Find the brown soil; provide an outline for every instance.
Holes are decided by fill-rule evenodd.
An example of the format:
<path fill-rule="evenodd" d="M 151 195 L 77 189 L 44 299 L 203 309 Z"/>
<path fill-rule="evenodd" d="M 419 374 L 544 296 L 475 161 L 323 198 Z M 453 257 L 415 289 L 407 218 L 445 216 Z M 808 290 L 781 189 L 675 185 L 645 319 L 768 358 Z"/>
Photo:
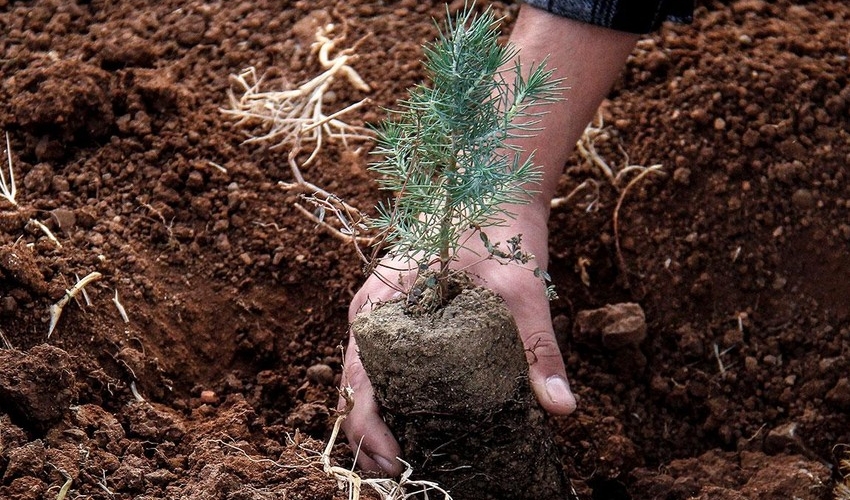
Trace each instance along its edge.
<path fill-rule="evenodd" d="M 0 127 L 9 132 L 22 209 L 0 206 L 0 499 L 54 498 L 70 476 L 69 498 L 303 498 L 345 498 L 315 459 L 332 424 L 348 303 L 362 278 L 355 253 L 298 215 L 277 181 L 291 181 L 284 151 L 240 144 L 245 135 L 218 111 L 227 103 L 228 76 L 252 64 L 272 82 L 302 82 L 321 71 L 308 49 L 316 23 L 335 21 L 360 56 L 354 65 L 371 87 L 374 104 L 350 121 L 373 122 L 420 77 L 419 45 L 435 35 L 431 17 L 443 15 L 443 5 L 419 2 L 235 2 L 0 0 Z M 551 270 L 560 298 L 552 308 L 580 409 L 574 416 L 552 419 L 567 470 L 583 497 L 649 499 L 828 498 L 838 457 L 850 439 L 850 189 L 845 169 L 850 160 L 849 7 L 839 0 L 806 3 L 742 1 L 701 5 L 694 26 L 669 26 L 640 43 L 603 111 L 610 138 L 597 146 L 611 163 L 621 164 L 621 146 L 632 164 L 663 164 L 666 177 L 650 175 L 626 192 L 613 227 L 619 193 L 578 156 L 563 179 L 563 194 L 589 178 L 602 186 L 593 205 L 574 199 L 552 213 Z M 640 303 L 649 326 L 639 350 L 571 339 L 576 312 L 622 302 Z M 375 202 L 365 150 L 329 143 L 305 176 L 361 207 Z M 71 301 L 48 340 L 48 310 L 76 280 L 94 270 L 104 277 L 87 288 L 91 303 Z M 335 88 L 338 103 L 352 103 L 368 93 Z M 62 248 L 49 240 L 30 218 L 50 226 Z M 510 25 L 518 6 L 494 4 Z M 113 302 L 116 292 L 130 319 L 125 324 Z M 341 444 L 333 456 L 344 466 L 351 462 Z"/>

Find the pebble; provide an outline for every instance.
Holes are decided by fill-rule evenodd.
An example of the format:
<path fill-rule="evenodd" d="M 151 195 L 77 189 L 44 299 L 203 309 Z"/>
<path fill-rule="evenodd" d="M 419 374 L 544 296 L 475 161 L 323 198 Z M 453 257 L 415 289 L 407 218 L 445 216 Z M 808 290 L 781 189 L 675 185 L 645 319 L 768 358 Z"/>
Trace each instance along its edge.
<path fill-rule="evenodd" d="M 574 329 L 576 339 L 587 341 L 597 337 L 601 337 L 601 342 L 606 348 L 613 349 L 639 345 L 646 337 L 647 327 L 644 313 L 640 305 L 636 303 L 621 303 L 607 305 L 600 309 L 580 311 L 577 315 Z"/>
<path fill-rule="evenodd" d="M 845 410 L 850 410 L 850 379 L 845 377 L 839 379 L 835 386 L 826 394 L 826 401 L 838 408 Z"/>
<path fill-rule="evenodd" d="M 309 381 L 321 385 L 331 385 L 334 381 L 334 371 L 329 365 L 320 363 L 311 366 L 307 369 L 306 376 Z"/>
<path fill-rule="evenodd" d="M 789 422 L 781 425 L 769 431 L 764 442 L 764 450 L 769 454 L 774 454 L 783 452 L 787 450 L 793 453 L 802 453 L 806 448 L 801 439 L 796 433 L 799 424 L 793 422 Z"/>
<path fill-rule="evenodd" d="M 68 232 L 76 226 L 76 215 L 74 211 L 63 208 L 58 208 L 51 211 L 51 215 L 58 225 L 61 230 Z"/>
<path fill-rule="evenodd" d="M 200 402 L 204 404 L 215 404 L 218 400 L 217 394 L 211 390 L 203 390 L 200 394 Z"/>
<path fill-rule="evenodd" d="M 795 207 L 802 209 L 807 209 L 815 207 L 815 200 L 813 195 L 811 191 L 807 189 L 802 188 L 795 191 L 792 195 L 791 201 Z"/>

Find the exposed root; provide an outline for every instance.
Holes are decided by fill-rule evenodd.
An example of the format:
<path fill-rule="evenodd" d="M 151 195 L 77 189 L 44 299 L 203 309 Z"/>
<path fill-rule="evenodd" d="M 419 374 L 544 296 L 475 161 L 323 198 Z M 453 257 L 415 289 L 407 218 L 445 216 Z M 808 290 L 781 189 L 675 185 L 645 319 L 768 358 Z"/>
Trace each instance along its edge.
<path fill-rule="evenodd" d="M 28 223 L 32 223 L 42 231 L 50 241 L 54 243 L 58 248 L 62 248 L 62 245 L 49 228 L 45 225 L 39 221 L 35 219 L 29 219 Z"/>
<path fill-rule="evenodd" d="M 8 182 L 2 169 L 0 169 L 0 197 L 6 200 L 15 207 L 19 206 L 16 200 L 16 186 L 12 161 L 9 135 L 7 131 L 5 134 L 6 142 L 6 150 L 8 161 L 8 169 L 9 177 Z"/>
<path fill-rule="evenodd" d="M 334 446 L 343 422 L 354 406 L 353 391 L 349 386 L 341 390 L 342 397 L 346 400 L 346 408 L 340 413 L 335 422 L 332 433 L 321 456 L 321 460 L 324 470 L 328 475 L 336 480 L 340 488 L 347 491 L 349 500 L 359 500 L 363 485 L 371 487 L 383 500 L 404 500 L 412 498 L 429 498 L 429 493 L 439 493 L 444 496 L 444 500 L 452 500 L 450 494 L 436 483 L 432 481 L 418 480 L 410 480 L 413 470 L 409 463 L 399 460 L 406 468 L 398 481 L 389 478 L 363 479 L 354 471 L 337 466 L 333 466 L 330 461 L 330 453 Z"/>
<path fill-rule="evenodd" d="M 840 460 L 840 467 L 843 478 L 843 480 L 836 483 L 833 493 L 836 500 L 850 500 L 850 453 L 847 453 L 847 458 Z"/>
<path fill-rule="evenodd" d="M 130 320 L 122 303 L 120 302 L 117 289 L 115 289 L 114 293 L 113 302 L 121 317 L 124 323 L 129 323 Z"/>
<path fill-rule="evenodd" d="M 341 140 L 346 146 L 349 139 L 372 139 L 372 133 L 364 127 L 350 125 L 342 120 L 342 116 L 361 107 L 370 100 L 365 99 L 330 113 L 325 113 L 325 101 L 330 85 L 340 76 L 357 90 L 370 91 L 369 87 L 349 64 L 354 56 L 351 49 L 342 50 L 332 59 L 330 54 L 338 41 L 329 37 L 335 27 L 331 24 L 319 29 L 313 47 L 325 71 L 319 75 L 295 88 L 281 91 L 261 91 L 262 78 L 257 75 L 255 68 L 251 67 L 232 77 L 238 88 L 239 96 L 232 89 L 229 93 L 230 109 L 222 109 L 223 113 L 239 117 L 237 125 L 244 126 L 260 125 L 266 132 L 252 136 L 244 142 L 273 142 L 271 149 L 289 147 L 298 152 L 304 143 L 314 143 L 314 149 L 303 165 L 309 164 L 318 154 L 326 137 Z M 296 177 L 299 182 L 304 180 Z"/>
<path fill-rule="evenodd" d="M 0 329 L 0 342 L 2 342 L 2 348 L 7 349 L 14 349 L 14 347 L 11 343 L 6 337 L 2 329 Z"/>
<path fill-rule="evenodd" d="M 661 164 L 647 166 L 630 164 L 628 155 L 619 144 L 617 146 L 624 158 L 623 167 L 617 168 L 608 163 L 596 150 L 596 142 L 607 140 L 611 137 L 604 124 L 600 113 L 594 121 L 587 126 L 577 145 L 578 152 L 582 157 L 599 171 L 608 182 L 619 194 L 612 218 L 612 222 L 617 258 L 619 266 L 625 281 L 625 286 L 629 289 L 629 270 L 622 253 L 620 233 L 619 214 L 625 199 L 630 189 L 650 174 L 665 175 Z M 556 207 L 564 204 L 578 192 L 586 188 L 587 180 L 565 197 L 553 200 L 552 206 Z M 596 199 L 588 205 L 588 211 L 596 207 Z M 633 173 L 637 174 L 626 183 L 625 179 Z M 595 188 L 598 200 L 598 185 L 594 184 Z"/>
<path fill-rule="evenodd" d="M 619 233 L 619 213 L 624 200 L 630 189 L 646 176 L 653 173 L 662 175 L 666 175 L 662 169 L 662 165 L 658 164 L 648 167 L 639 167 L 640 173 L 631 180 L 621 191 L 614 211 L 612 220 L 615 244 L 618 261 L 622 272 L 625 279 L 627 288 L 629 284 L 628 279 L 629 271 L 622 253 L 621 246 L 621 239 Z"/>
<path fill-rule="evenodd" d="M 552 199 L 550 204 L 551 208 L 558 208 L 567 204 L 576 196 L 583 192 L 589 191 L 589 193 L 585 194 L 585 199 L 590 199 L 585 208 L 585 212 L 592 212 L 596 209 L 600 195 L 598 182 L 593 179 L 586 179 L 565 196 Z"/>
<path fill-rule="evenodd" d="M 58 323 L 64 308 L 71 299 L 75 298 L 78 293 L 80 293 L 83 288 L 91 282 L 101 279 L 102 275 L 98 272 L 92 272 L 77 282 L 71 289 L 66 291 L 65 295 L 56 303 L 50 306 L 49 310 L 50 316 L 50 320 L 49 329 L 47 337 L 49 339 Z"/>
<path fill-rule="evenodd" d="M 628 155 L 618 144 L 618 148 L 625 158 L 624 166 L 618 169 L 610 165 L 596 150 L 596 142 L 600 140 L 608 140 L 610 135 L 605 127 L 603 119 L 601 115 L 597 115 L 596 119 L 587 126 L 577 144 L 577 148 L 581 157 L 588 161 L 598 169 L 615 189 L 619 192 L 624 188 L 622 187 L 623 179 L 632 172 L 642 172 L 651 167 L 646 167 L 639 165 L 630 165 Z"/>
<path fill-rule="evenodd" d="M 354 88 L 363 91 L 372 90 L 349 64 L 355 57 L 351 48 L 339 51 L 334 57 L 330 56 L 338 41 L 331 37 L 335 26 L 328 24 L 317 31 L 313 50 L 325 71 L 319 75 L 295 88 L 279 91 L 261 91 L 262 78 L 258 77 L 254 68 L 249 68 L 232 77 L 242 95 L 238 98 L 234 90 L 229 91 L 230 107 L 222 112 L 239 117 L 237 125 L 249 127 L 259 124 L 266 132 L 249 137 L 245 142 L 273 142 L 271 149 L 289 147 L 288 163 L 295 183 L 279 183 L 286 190 L 300 192 L 305 200 L 316 207 L 316 212 L 311 212 L 296 202 L 295 207 L 309 219 L 329 231 L 332 236 L 353 243 L 362 257 L 361 245 L 370 245 L 374 239 L 360 235 L 366 231 L 361 212 L 325 190 L 305 180 L 300 168 L 312 162 L 319 153 L 326 139 L 339 139 L 347 146 L 350 139 L 369 140 L 375 136 L 368 128 L 347 124 L 342 117 L 368 103 L 367 98 L 327 114 L 324 109 L 329 87 L 336 79 L 341 79 Z M 296 159 L 305 144 L 313 144 L 313 149 L 308 158 L 300 165 Z M 327 212 L 335 215 L 340 227 L 329 224 L 324 217 Z"/>

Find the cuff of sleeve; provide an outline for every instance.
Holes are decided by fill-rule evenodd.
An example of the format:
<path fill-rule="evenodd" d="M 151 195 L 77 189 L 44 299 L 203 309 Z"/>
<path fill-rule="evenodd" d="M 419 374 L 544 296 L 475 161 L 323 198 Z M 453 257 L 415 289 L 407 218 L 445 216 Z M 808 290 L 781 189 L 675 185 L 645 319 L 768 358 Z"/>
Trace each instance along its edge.
<path fill-rule="evenodd" d="M 529 0 L 524 0 L 528 5 L 545 10 L 556 15 L 591 24 L 620 31 L 641 34 L 645 34 L 658 30 L 663 22 L 670 21 L 681 23 L 691 23 L 693 15 L 694 0 Z"/>

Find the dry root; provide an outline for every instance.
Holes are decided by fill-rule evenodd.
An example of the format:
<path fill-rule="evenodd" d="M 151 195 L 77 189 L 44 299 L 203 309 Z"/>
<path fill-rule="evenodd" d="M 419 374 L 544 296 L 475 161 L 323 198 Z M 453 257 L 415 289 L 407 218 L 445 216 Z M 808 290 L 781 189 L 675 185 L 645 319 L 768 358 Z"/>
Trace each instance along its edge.
<path fill-rule="evenodd" d="M 372 135 L 368 129 L 348 124 L 342 120 L 342 116 L 364 105 L 369 99 L 364 99 L 341 109 L 329 113 L 325 112 L 325 101 L 330 85 L 341 76 L 351 87 L 364 91 L 370 91 L 369 87 L 349 64 L 353 56 L 351 49 L 341 50 L 334 58 L 329 55 L 338 41 L 329 37 L 334 25 L 330 24 L 318 30 L 313 48 L 326 71 L 295 88 L 281 91 L 261 91 L 262 78 L 258 77 L 255 68 L 251 67 L 231 77 L 238 88 L 229 92 L 230 108 L 221 111 L 239 118 L 237 126 L 253 127 L 259 124 L 265 132 L 258 135 L 252 135 L 244 142 L 272 142 L 271 148 L 289 147 L 297 151 L 305 144 L 314 143 L 313 151 L 303 165 L 309 164 L 321 150 L 325 137 L 341 140 L 346 146 L 349 139 L 371 139 Z M 299 182 L 304 179 L 296 177 Z"/>
<path fill-rule="evenodd" d="M 596 142 L 610 139 L 610 135 L 605 126 L 601 115 L 597 115 L 596 119 L 587 126 L 582 136 L 577 144 L 577 148 L 581 157 L 595 166 L 618 192 L 628 189 L 629 185 L 623 186 L 624 179 L 631 173 L 638 172 L 640 178 L 645 171 L 658 171 L 662 168 L 660 164 L 647 167 L 640 165 L 631 165 L 627 154 L 619 143 L 617 147 L 624 158 L 624 165 L 619 168 L 611 166 L 596 150 Z"/>
<path fill-rule="evenodd" d="M 0 169 L 0 197 L 6 200 L 15 207 L 19 206 L 16 200 L 16 186 L 12 161 L 9 135 L 7 131 L 5 134 L 6 142 L 6 150 L 8 162 L 8 169 L 9 177 L 8 182 L 2 169 Z"/>
<path fill-rule="evenodd" d="M 49 310 L 50 316 L 50 323 L 47 338 L 49 339 L 58 323 L 64 308 L 70 300 L 76 297 L 76 295 L 82 292 L 83 288 L 91 282 L 101 279 L 102 275 L 98 272 L 92 272 L 77 282 L 71 289 L 67 290 L 64 296 L 56 303 L 50 306 Z"/>
<path fill-rule="evenodd" d="M 843 480 L 836 483 L 833 493 L 836 500 L 850 500 L 850 452 L 846 452 L 846 458 L 840 461 L 840 468 L 843 478 Z"/>
<path fill-rule="evenodd" d="M 347 403 L 345 410 L 340 413 L 335 422 L 332 433 L 321 456 L 321 460 L 324 472 L 336 480 L 339 487 L 347 492 L 349 500 L 358 500 L 364 484 L 373 489 L 382 500 L 404 500 L 412 498 L 429 498 L 429 493 L 434 494 L 439 493 L 446 500 L 452 500 L 450 494 L 436 483 L 431 481 L 410 479 L 414 469 L 408 463 L 398 459 L 406 468 L 398 481 L 388 478 L 364 479 L 352 470 L 332 465 L 330 459 L 330 453 L 334 446 L 342 424 L 354 405 L 353 391 L 349 386 L 340 391 Z"/>
<path fill-rule="evenodd" d="M 248 138 L 245 142 L 273 142 L 271 148 L 290 147 L 288 161 L 295 183 L 279 183 L 285 190 L 300 192 L 304 200 L 314 206 L 313 212 L 297 202 L 294 206 L 309 219 L 327 230 L 335 237 L 354 244 L 363 258 L 360 246 L 372 244 L 373 239 L 362 235 L 367 231 L 360 211 L 323 189 L 305 180 L 300 169 L 315 159 L 327 138 L 341 140 L 346 147 L 351 139 L 362 140 L 373 139 L 373 133 L 364 127 L 350 125 L 342 120 L 342 116 L 367 104 L 368 98 L 329 113 L 325 112 L 325 99 L 333 81 L 341 80 L 358 90 L 369 92 L 370 88 L 350 65 L 355 56 L 352 49 L 345 49 L 332 56 L 338 40 L 331 38 L 334 26 L 330 24 L 317 30 L 313 51 L 326 71 L 295 88 L 281 91 L 260 91 L 262 79 L 258 77 L 254 68 L 250 68 L 232 77 L 242 96 L 237 97 L 234 91 L 230 91 L 230 109 L 221 111 L 239 118 L 237 125 L 253 127 L 259 124 L 265 132 Z M 311 155 L 299 166 L 297 157 L 303 146 L 313 144 Z M 325 218 L 326 213 L 335 216 L 338 226 L 329 224 Z"/>
<path fill-rule="evenodd" d="M 616 251 L 619 265 L 628 285 L 628 269 L 621 250 L 619 215 L 621 208 L 628 193 L 634 186 L 650 174 L 666 175 L 661 164 L 646 166 L 630 164 L 628 155 L 618 143 L 617 147 L 624 158 L 623 166 L 618 168 L 608 163 L 598 152 L 596 148 L 597 141 L 607 141 L 611 137 L 605 126 L 601 115 L 597 115 L 596 119 L 587 126 L 577 145 L 578 152 L 582 158 L 596 168 L 619 195 L 612 217 L 612 222 Z M 586 198 L 590 198 L 586 208 L 589 212 L 597 207 L 599 198 L 599 184 L 594 180 L 588 179 L 573 190 L 567 196 L 553 199 L 551 205 L 554 208 L 562 206 L 581 193 L 586 193 Z M 630 180 L 626 181 L 631 174 L 636 174 Z"/>

